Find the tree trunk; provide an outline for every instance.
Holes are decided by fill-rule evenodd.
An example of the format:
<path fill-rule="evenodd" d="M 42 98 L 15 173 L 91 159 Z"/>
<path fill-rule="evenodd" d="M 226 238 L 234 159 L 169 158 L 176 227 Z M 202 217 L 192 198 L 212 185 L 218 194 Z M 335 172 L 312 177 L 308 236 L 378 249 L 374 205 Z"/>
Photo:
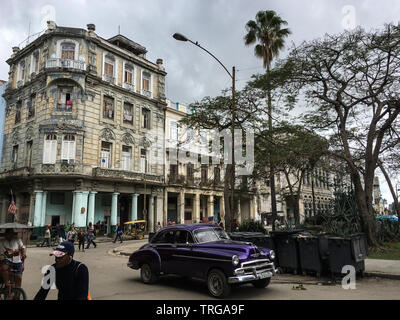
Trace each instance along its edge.
<path fill-rule="evenodd" d="M 316 214 L 316 210 L 315 197 L 314 180 L 314 168 L 312 168 L 311 175 L 311 180 L 312 196 L 312 200 L 313 212 L 313 216 L 317 215 Z"/>
<path fill-rule="evenodd" d="M 399 219 L 398 220 L 398 231 L 400 231 L 400 208 L 398 198 L 395 190 L 393 187 L 392 183 L 388 174 L 381 161 L 379 159 L 378 164 L 380 169 L 384 175 L 387 183 L 389 187 L 392 197 L 393 197 L 395 210 Z"/>

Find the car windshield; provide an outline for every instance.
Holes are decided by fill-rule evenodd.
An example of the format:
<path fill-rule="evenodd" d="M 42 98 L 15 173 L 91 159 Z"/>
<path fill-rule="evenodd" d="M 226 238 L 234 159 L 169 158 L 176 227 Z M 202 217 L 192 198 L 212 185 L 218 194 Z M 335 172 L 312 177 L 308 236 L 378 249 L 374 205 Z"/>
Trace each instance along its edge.
<path fill-rule="evenodd" d="M 205 228 L 203 229 L 195 230 L 194 233 L 195 239 L 196 237 L 197 242 L 201 243 L 210 242 L 227 239 L 230 239 L 226 232 L 222 229 L 218 228 Z"/>

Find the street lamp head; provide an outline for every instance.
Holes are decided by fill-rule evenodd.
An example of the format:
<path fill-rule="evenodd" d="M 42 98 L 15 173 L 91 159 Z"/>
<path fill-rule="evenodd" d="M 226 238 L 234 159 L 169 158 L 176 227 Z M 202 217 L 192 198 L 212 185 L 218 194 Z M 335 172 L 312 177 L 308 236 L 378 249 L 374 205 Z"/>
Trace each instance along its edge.
<path fill-rule="evenodd" d="M 175 33 L 173 36 L 174 39 L 181 41 L 188 41 L 188 39 L 183 35 L 179 33 Z"/>

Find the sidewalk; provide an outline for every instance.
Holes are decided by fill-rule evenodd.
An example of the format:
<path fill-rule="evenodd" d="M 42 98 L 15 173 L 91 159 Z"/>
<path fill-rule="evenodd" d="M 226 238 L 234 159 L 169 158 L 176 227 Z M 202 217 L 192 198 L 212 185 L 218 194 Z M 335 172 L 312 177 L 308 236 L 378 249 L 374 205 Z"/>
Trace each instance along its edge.
<path fill-rule="evenodd" d="M 368 277 L 376 277 L 394 279 L 400 279 L 400 260 L 387 260 L 369 259 L 365 259 L 365 270 L 364 274 Z M 129 256 L 143 245 L 148 242 L 147 238 L 142 240 L 134 240 L 128 244 L 112 249 L 109 253 L 116 255 L 125 256 Z"/>

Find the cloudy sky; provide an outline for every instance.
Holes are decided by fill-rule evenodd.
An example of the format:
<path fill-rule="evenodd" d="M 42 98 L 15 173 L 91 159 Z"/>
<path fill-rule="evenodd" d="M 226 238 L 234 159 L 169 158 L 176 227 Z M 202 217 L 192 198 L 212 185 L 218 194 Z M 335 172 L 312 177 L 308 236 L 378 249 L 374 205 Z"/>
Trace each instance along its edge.
<path fill-rule="evenodd" d="M 107 39 L 117 34 L 119 25 L 122 34 L 146 47 L 148 51 L 147 58 L 154 62 L 158 58 L 162 58 L 168 74 L 166 82 L 167 97 L 171 100 L 187 104 L 208 95 L 213 96 L 231 85 L 231 80 L 221 66 L 203 51 L 188 42 L 175 41 L 172 37 L 173 33 L 180 32 L 192 40 L 197 41 L 220 59 L 230 71 L 233 65 L 237 70 L 237 88 L 243 86 L 253 73 L 263 72 L 262 61 L 254 57 L 253 47 L 245 47 L 243 38 L 247 21 L 254 18 L 258 10 L 274 10 L 284 19 L 288 21 L 292 34 L 287 40 L 287 44 L 300 42 L 323 36 L 326 33 L 338 33 L 359 24 L 367 29 L 382 27 L 384 23 L 400 21 L 400 0 L 394 0 L 271 0 L 116 0 L 71 0 L 67 1 L 17 0 L 0 0 L 0 79 L 8 79 L 8 66 L 5 61 L 11 56 L 13 46 L 17 46 L 27 38 L 29 29 L 31 35 L 44 29 L 49 18 L 61 26 L 85 28 L 88 23 L 95 23 L 97 35 Z M 392 202 L 388 189 L 381 177 L 382 190 L 386 199 Z"/>

